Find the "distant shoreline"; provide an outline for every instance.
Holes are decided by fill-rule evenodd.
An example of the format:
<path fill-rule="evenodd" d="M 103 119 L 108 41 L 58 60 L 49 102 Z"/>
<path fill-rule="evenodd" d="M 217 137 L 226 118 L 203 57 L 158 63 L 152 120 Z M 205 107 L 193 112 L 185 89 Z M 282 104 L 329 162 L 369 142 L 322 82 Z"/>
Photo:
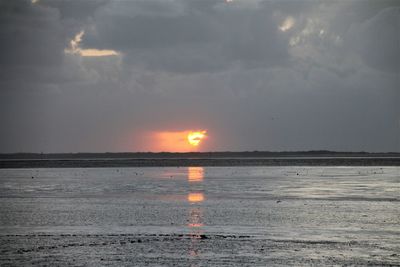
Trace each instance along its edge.
<path fill-rule="evenodd" d="M 385 157 L 400 157 L 400 153 L 392 152 L 379 152 L 375 153 L 367 152 L 344 152 L 321 150 L 313 150 L 311 151 L 283 151 L 279 152 L 263 151 L 252 151 L 234 152 L 230 151 L 212 152 L 115 152 L 93 153 L 14 153 L 0 153 L 0 160 L 3 159 L 120 159 L 143 158 L 158 158 L 162 159 L 167 158 L 253 158 L 262 158 L 271 157 L 275 158 L 286 157 L 372 157 L 376 158 Z"/>
<path fill-rule="evenodd" d="M 88 168 L 111 167 L 165 167 L 212 166 L 305 166 L 400 166 L 400 156 L 395 157 L 391 156 L 382 156 L 378 157 L 368 156 L 342 156 L 338 157 L 328 156 L 319 157 L 315 156 L 311 157 L 302 156 L 292 157 L 287 156 L 285 157 L 216 157 L 210 158 L 202 157 L 170 158 L 166 157 L 150 158 L 76 158 L 50 159 L 46 158 L 38 159 L 0 159 L 0 168 Z"/>

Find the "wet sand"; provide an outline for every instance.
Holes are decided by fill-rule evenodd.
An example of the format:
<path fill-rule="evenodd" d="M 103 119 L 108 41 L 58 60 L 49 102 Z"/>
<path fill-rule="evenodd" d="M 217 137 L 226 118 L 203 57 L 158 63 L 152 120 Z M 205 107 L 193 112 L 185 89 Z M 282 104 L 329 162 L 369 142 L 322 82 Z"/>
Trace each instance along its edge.
<path fill-rule="evenodd" d="M 56 168 L 0 169 L 0 265 L 5 266 L 47 265 L 56 266 L 263 266 L 357 265 L 362 266 L 400 266 L 400 167 L 281 167 L 188 167 L 106 168 Z"/>

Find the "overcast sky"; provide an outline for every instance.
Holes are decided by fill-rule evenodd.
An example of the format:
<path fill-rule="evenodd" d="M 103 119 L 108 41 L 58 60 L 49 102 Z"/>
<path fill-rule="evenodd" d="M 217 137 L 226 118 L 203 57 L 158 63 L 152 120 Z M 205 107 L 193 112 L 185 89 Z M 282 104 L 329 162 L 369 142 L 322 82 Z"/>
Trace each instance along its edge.
<path fill-rule="evenodd" d="M 262 150 L 277 151 L 310 150 L 363 151 L 400 151 L 400 1 L 370 0 L 314 1 L 230 0 L 0 0 L 0 152 L 73 152 L 136 151 L 157 150 L 149 133 L 170 131 L 207 130 L 208 138 L 201 147 L 201 151 L 222 151 Z"/>

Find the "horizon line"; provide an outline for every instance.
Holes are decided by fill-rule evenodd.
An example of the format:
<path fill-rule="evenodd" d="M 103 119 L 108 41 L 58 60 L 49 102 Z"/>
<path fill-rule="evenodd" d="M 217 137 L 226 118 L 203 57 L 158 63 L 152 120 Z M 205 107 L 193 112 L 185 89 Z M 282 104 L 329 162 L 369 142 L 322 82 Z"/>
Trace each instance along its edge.
<path fill-rule="evenodd" d="M 20 155 L 24 154 L 37 155 L 66 155 L 89 154 L 208 154 L 237 153 L 253 153 L 257 154 L 266 153 L 276 154 L 281 153 L 281 154 L 290 153 L 322 153 L 326 154 L 331 153 L 357 154 L 400 154 L 400 152 L 390 151 L 380 151 L 376 152 L 364 151 L 349 151 L 327 150 L 287 150 L 279 151 L 257 150 L 233 151 L 225 150 L 227 151 L 189 151 L 185 152 L 163 151 L 154 152 L 152 151 L 133 151 L 105 152 L 0 152 L 0 155 Z"/>

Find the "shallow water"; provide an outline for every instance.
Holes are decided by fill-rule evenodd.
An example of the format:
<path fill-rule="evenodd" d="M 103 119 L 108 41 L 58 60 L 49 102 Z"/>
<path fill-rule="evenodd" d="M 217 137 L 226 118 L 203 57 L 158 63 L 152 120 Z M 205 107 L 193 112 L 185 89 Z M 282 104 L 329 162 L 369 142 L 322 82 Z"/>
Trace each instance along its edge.
<path fill-rule="evenodd" d="M 400 167 L 181 167 L 145 168 L 4 169 L 0 169 L 0 265 L 116 265 L 171 265 L 193 266 L 294 265 L 395 265 L 400 263 Z"/>

